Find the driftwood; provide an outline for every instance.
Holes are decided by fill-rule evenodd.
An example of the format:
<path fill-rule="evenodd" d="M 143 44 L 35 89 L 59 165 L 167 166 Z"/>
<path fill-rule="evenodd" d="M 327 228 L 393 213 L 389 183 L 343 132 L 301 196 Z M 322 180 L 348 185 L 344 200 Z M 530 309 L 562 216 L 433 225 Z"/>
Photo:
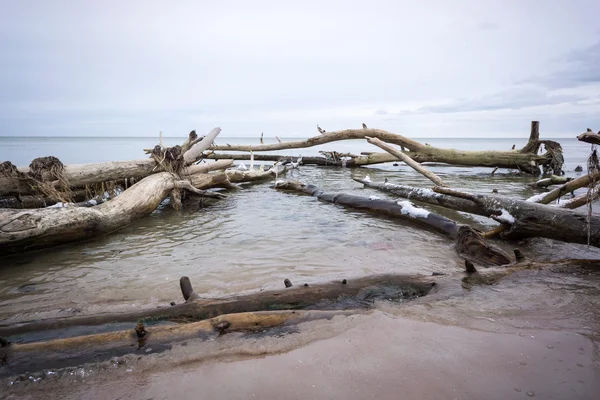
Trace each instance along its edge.
<path fill-rule="evenodd" d="M 378 275 L 367 277 L 307 286 L 297 286 L 287 289 L 257 292 L 246 295 L 217 299 L 202 298 L 194 293 L 186 277 L 181 277 L 181 285 L 186 303 L 166 307 L 138 310 L 133 312 L 59 318 L 42 321 L 34 321 L 11 325 L 3 325 L 0 320 L 0 336 L 6 337 L 47 330 L 61 329 L 77 326 L 93 326 L 119 322 L 135 323 L 137 321 L 178 320 L 203 320 L 226 314 L 278 310 L 295 310 L 311 308 L 332 308 L 365 307 L 372 303 L 367 300 L 379 298 L 378 294 L 389 297 L 392 292 L 403 298 L 408 298 L 424 296 L 436 285 L 430 277 L 417 277 L 405 275 Z"/>
<path fill-rule="evenodd" d="M 438 187 L 432 189 L 423 189 L 387 183 L 374 183 L 367 180 L 354 179 L 366 186 L 389 192 L 399 196 L 460 211 L 476 214 L 492 218 L 508 227 L 500 236 L 513 239 L 528 237 L 544 237 L 568 242 L 588 244 L 588 225 L 587 216 L 575 211 L 549 206 L 542 204 L 499 196 L 490 196 L 460 192 L 450 189 Z M 600 247 L 600 218 L 593 215 L 590 219 L 590 244 L 596 247 Z M 577 180 L 572 180 L 568 185 Z"/>
<path fill-rule="evenodd" d="M 600 130 L 598 133 L 594 133 L 591 129 L 588 128 L 586 132 L 579 135 L 577 138 L 580 141 L 588 143 L 595 145 L 600 145 Z"/>
<path fill-rule="evenodd" d="M 370 197 L 333 193 L 325 193 L 316 186 L 294 181 L 279 181 L 274 188 L 307 194 L 315 197 L 320 200 L 349 207 L 354 209 L 365 210 L 410 221 L 415 224 L 446 236 L 456 241 L 457 252 L 463 257 L 485 266 L 509 264 L 513 261 L 511 257 L 503 251 L 488 244 L 477 232 L 467 225 L 463 225 L 442 216 L 414 206 L 408 201 L 397 202 Z"/>
<path fill-rule="evenodd" d="M 0 197 L 0 208 L 11 208 L 22 209 L 41 208 L 51 206 L 59 202 L 55 199 L 38 195 L 21 195 L 19 196 L 8 196 Z M 71 199 L 76 202 L 83 202 L 87 196 L 87 191 L 82 190 L 71 191 L 70 195 Z"/>
<path fill-rule="evenodd" d="M 173 174 L 168 172 L 162 172 L 143 179 L 112 200 L 95 207 L 88 208 L 74 207 L 36 209 L 24 211 L 5 209 L 0 209 L 0 251 L 4 254 L 49 247 L 68 242 L 89 238 L 114 231 L 154 211 L 170 192 L 175 189 L 185 189 L 203 196 L 223 197 L 219 194 L 201 191 L 192 186 L 188 181 L 181 180 Z"/>
<path fill-rule="evenodd" d="M 308 165 L 333 166 L 344 167 L 357 167 L 384 163 L 396 161 L 397 158 L 388 153 L 370 153 L 369 155 L 352 157 L 348 156 L 337 160 L 329 157 L 319 156 L 302 156 L 302 165 Z M 252 155 L 245 153 L 211 153 L 205 158 L 219 160 L 223 159 L 246 160 L 250 160 Z M 256 161 L 271 161 L 275 162 L 279 161 L 288 160 L 296 162 L 299 157 L 293 157 L 281 155 L 265 154 L 254 154 L 253 157 Z"/>
<path fill-rule="evenodd" d="M 555 200 L 559 199 L 564 195 L 573 192 L 578 189 L 584 187 L 588 187 L 592 181 L 598 181 L 600 178 L 600 172 L 597 172 L 590 175 L 584 175 L 578 178 L 571 180 L 564 184 L 548 192 L 533 197 L 537 203 L 548 204 Z"/>
<path fill-rule="evenodd" d="M 402 152 L 395 149 L 391 146 L 387 144 L 376 138 L 366 137 L 368 142 L 381 148 L 405 163 L 430 180 L 438 186 L 447 186 L 442 179 L 427 169 L 423 167 L 418 163 Z"/>
<path fill-rule="evenodd" d="M 18 375 L 24 372 L 31 372 L 58 367 L 62 368 L 79 365 L 95 360 L 95 362 L 107 360 L 115 356 L 121 356 L 131 353 L 145 354 L 161 352 L 171 348 L 172 343 L 195 339 L 213 339 L 225 333 L 238 331 L 253 332 L 277 327 L 290 326 L 300 323 L 320 319 L 330 319 L 338 315 L 358 314 L 362 310 L 344 311 L 299 311 L 283 310 L 229 314 L 198 322 L 147 327 L 140 323 L 133 329 L 127 330 L 45 341 L 20 344 L 11 344 L 0 349 L 0 357 L 12 367 L 0 369 L 0 376 Z"/>
<path fill-rule="evenodd" d="M 536 182 L 530 185 L 531 187 L 544 188 L 554 185 L 560 184 L 564 184 L 572 180 L 574 178 L 568 177 L 553 175 L 551 175 L 550 177 L 539 180 Z"/>
<path fill-rule="evenodd" d="M 431 162 L 437 162 L 457 165 L 508 168 L 516 168 L 528 173 L 539 174 L 539 166 L 552 165 L 557 174 L 561 172 L 562 160 L 560 145 L 556 142 L 539 140 L 538 122 L 533 121 L 530 138 L 526 146 L 521 151 L 462 151 L 450 149 L 442 149 L 422 144 L 403 136 L 377 129 L 351 129 L 334 132 L 329 132 L 301 141 L 254 145 L 229 145 L 221 146 L 213 145 L 211 149 L 217 151 L 270 151 L 305 148 L 341 140 L 362 139 L 369 137 L 377 138 L 385 142 L 398 145 L 411 151 L 404 153 L 418 163 Z M 538 150 L 543 143 L 549 150 L 542 156 L 537 155 Z M 371 155 L 365 159 L 365 165 Z"/>
<path fill-rule="evenodd" d="M 64 176 L 69 186 L 73 188 L 105 182 L 120 181 L 131 178 L 140 179 L 158 172 L 164 171 L 164 167 L 160 165 L 152 158 L 138 160 L 114 162 L 66 165 L 64 169 Z M 25 180 L 0 175 L 0 196 L 6 196 L 12 193 L 25 194 L 35 194 L 32 188 Z M 200 157 L 204 145 L 207 149 L 221 129 L 216 127 L 207 136 L 210 142 L 204 140 L 196 144 L 183 155 L 186 164 L 190 164 Z M 199 166 L 192 166 L 192 173 L 213 171 L 211 164 L 204 164 Z M 22 175 L 30 173 L 30 167 L 17 168 Z M 43 177 L 45 181 L 50 181 L 54 186 L 58 186 L 59 182 L 52 182 L 52 178 L 47 174 Z M 218 165 L 221 169 L 227 167 L 225 161 Z"/>

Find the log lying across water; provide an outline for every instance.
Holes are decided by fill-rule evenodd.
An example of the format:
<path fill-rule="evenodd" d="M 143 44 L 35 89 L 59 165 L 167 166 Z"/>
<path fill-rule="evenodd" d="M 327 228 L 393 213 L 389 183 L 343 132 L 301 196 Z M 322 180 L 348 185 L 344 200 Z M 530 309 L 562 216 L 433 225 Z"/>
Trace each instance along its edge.
<path fill-rule="evenodd" d="M 316 197 L 320 200 L 337 204 L 360 210 L 366 210 L 410 221 L 415 224 L 446 236 L 456 241 L 457 252 L 463 257 L 479 264 L 487 266 L 496 265 L 505 265 L 514 261 L 510 256 L 500 249 L 490 245 L 477 232 L 467 225 L 458 224 L 454 221 L 424 209 L 413 206 L 409 201 L 399 202 L 379 199 L 373 196 L 369 197 L 335 193 L 325 193 L 316 186 L 295 181 L 280 181 L 275 185 L 276 189 L 292 191 L 310 195 Z"/>
<path fill-rule="evenodd" d="M 426 189 L 394 184 L 383 182 L 377 183 L 362 179 L 354 179 L 368 187 L 392 193 L 398 196 L 452 209 L 493 218 L 510 227 L 500 235 L 506 238 L 515 239 L 527 237 L 544 237 L 568 242 L 584 244 L 588 244 L 588 221 L 586 215 L 576 211 L 500 196 L 492 196 L 459 192 L 443 188 Z M 593 215 L 589 222 L 589 244 L 596 247 L 600 247 L 600 217 Z M 572 180 L 565 185 L 570 185 L 578 180 Z"/>
<path fill-rule="evenodd" d="M 406 137 L 378 129 L 350 129 L 333 132 L 327 132 L 306 140 L 291 142 L 281 142 L 272 144 L 250 145 L 213 145 L 211 149 L 217 151 L 231 151 L 256 152 L 306 148 L 342 140 L 376 138 L 384 142 L 398 145 L 409 150 L 402 152 L 415 161 L 421 163 L 433 162 L 467 166 L 479 166 L 495 168 L 510 168 L 533 174 L 540 174 L 540 166 L 552 166 L 556 174 L 560 174 L 562 165 L 562 150 L 558 143 L 546 140 L 539 140 L 539 125 L 538 121 L 533 121 L 529 140 L 526 146 L 518 151 L 466 151 L 450 149 L 444 149 L 422 144 Z M 343 163 L 347 166 L 355 166 L 394 161 L 395 157 L 388 154 L 375 153 L 371 155 L 360 157 L 351 157 Z M 549 150 L 543 155 L 536 154 L 543 143 Z M 335 163 L 342 164 L 342 160 L 334 160 Z M 226 156 L 236 158 L 232 153 Z M 256 154 L 255 159 L 259 160 Z"/>

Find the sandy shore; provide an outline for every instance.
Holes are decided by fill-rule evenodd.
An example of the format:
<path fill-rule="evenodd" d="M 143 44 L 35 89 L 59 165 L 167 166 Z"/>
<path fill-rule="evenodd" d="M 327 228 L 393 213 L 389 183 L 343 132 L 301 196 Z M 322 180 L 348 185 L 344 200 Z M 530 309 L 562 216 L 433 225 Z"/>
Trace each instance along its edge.
<path fill-rule="evenodd" d="M 178 362 L 177 358 L 195 351 L 192 343 L 164 355 L 161 361 L 137 366 L 133 363 L 112 372 L 76 380 L 65 379 L 56 383 L 30 384 L 27 389 L 13 392 L 8 398 L 89 399 L 445 399 L 597 399 L 600 392 L 600 369 L 598 347 L 599 280 L 595 277 L 531 272 L 510 278 L 498 285 L 478 288 L 464 295 L 427 303 L 426 298 L 404 306 L 384 303 L 373 314 L 345 321 L 327 321 L 285 336 L 282 341 L 304 336 L 311 331 L 326 329 L 328 325 L 348 325 L 332 337 L 310 340 L 307 344 L 282 353 L 244 359 L 237 357 Z M 267 338 L 226 336 L 200 346 L 222 346 L 227 340 L 238 341 L 253 349 L 270 346 Z"/>

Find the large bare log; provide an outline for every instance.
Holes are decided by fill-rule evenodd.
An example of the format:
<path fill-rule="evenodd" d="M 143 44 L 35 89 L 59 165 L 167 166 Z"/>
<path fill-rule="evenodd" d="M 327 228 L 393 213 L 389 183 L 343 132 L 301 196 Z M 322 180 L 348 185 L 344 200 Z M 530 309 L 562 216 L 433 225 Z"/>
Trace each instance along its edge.
<path fill-rule="evenodd" d="M 334 166 L 347 167 L 355 167 L 378 164 L 397 161 L 397 158 L 388 153 L 371 153 L 365 156 L 347 157 L 337 160 L 321 156 L 302 156 L 302 165 L 308 165 Z M 212 153 L 205 158 L 218 160 L 222 159 L 251 160 L 251 155 L 247 153 Z M 296 162 L 299 157 L 281 155 L 267 154 L 254 154 L 253 157 L 255 161 L 271 161 L 275 162 L 283 160 L 289 160 Z"/>
<path fill-rule="evenodd" d="M 563 201 L 558 206 L 562 208 L 572 209 L 576 209 L 596 200 L 600 197 L 600 190 L 595 190 L 591 193 L 586 193 L 582 194 L 570 199 Z"/>
<path fill-rule="evenodd" d="M 596 145 L 600 145 L 600 130 L 598 133 L 594 133 L 591 129 L 588 128 L 586 132 L 581 134 L 577 137 L 579 141 L 585 142 Z"/>
<path fill-rule="evenodd" d="M 6 337 L 47 330 L 61 329 L 77 326 L 90 326 L 103 325 L 108 323 L 164 320 L 168 319 L 179 320 L 185 319 L 194 320 L 202 320 L 226 314 L 274 310 L 293 310 L 313 308 L 319 303 L 323 308 L 335 306 L 338 301 L 347 306 L 350 300 L 357 308 L 369 304 L 368 299 L 374 300 L 392 292 L 403 298 L 421 297 L 427 294 L 435 285 L 431 277 L 402 275 L 377 275 L 307 286 L 295 286 L 287 289 L 255 292 L 246 295 L 215 299 L 203 298 L 194 293 L 187 277 L 181 277 L 182 291 L 186 302 L 179 305 L 139 310 L 132 312 L 58 318 L 40 321 L 32 321 L 11 325 L 4 324 L 0 320 L 0 336 Z"/>
<path fill-rule="evenodd" d="M 435 232 L 440 233 L 456 241 L 456 248 L 459 255 L 474 262 L 487 266 L 509 264 L 513 260 L 505 252 L 486 243 L 484 239 L 474 230 L 466 225 L 459 224 L 454 221 L 424 209 L 416 207 L 406 200 L 399 202 L 379 199 L 373 196 L 369 197 L 335 193 L 325 193 L 316 186 L 295 181 L 280 181 L 275 185 L 276 189 L 293 191 L 310 195 L 327 202 L 338 204 L 355 209 L 366 210 L 410 221 L 415 224 Z"/>
<path fill-rule="evenodd" d="M 64 169 L 64 176 L 70 188 L 74 188 L 103 182 L 116 181 L 132 178 L 140 179 L 153 173 L 160 172 L 164 170 L 153 158 L 139 160 L 81 164 L 66 165 Z M 32 188 L 25 181 L 0 175 L 0 197 L 13 193 L 26 194 L 33 194 Z M 183 155 L 186 164 L 190 164 L 198 159 L 204 150 L 209 147 L 220 132 L 221 128 L 215 128 L 201 141 L 197 143 Z M 211 170 L 210 164 L 204 164 L 207 166 L 191 167 L 194 172 L 207 172 Z M 27 167 L 22 167 L 17 170 L 23 174 L 28 174 L 31 170 Z M 44 180 L 51 180 L 50 176 L 44 176 Z M 58 182 L 52 182 L 57 187 Z"/>
<path fill-rule="evenodd" d="M 517 168 L 528 173 L 539 174 L 539 166 L 552 164 L 559 174 L 563 158 L 556 155 L 560 152 L 560 146 L 557 142 L 539 140 L 539 132 L 533 129 L 528 144 L 520 151 L 465 151 L 450 149 L 443 149 L 425 145 L 402 136 L 378 129 L 349 129 L 335 132 L 329 132 L 301 141 L 254 145 L 241 145 L 211 146 L 212 150 L 241 151 L 270 151 L 311 147 L 341 140 L 358 139 L 364 139 L 368 137 L 374 137 L 388 143 L 399 145 L 411 151 L 404 153 L 417 162 L 437 162 L 457 165 L 508 168 Z M 537 155 L 538 149 L 543 144 L 552 148 L 543 155 Z M 367 163 L 368 158 L 363 162 Z"/>
<path fill-rule="evenodd" d="M 41 208 L 54 205 L 59 201 L 54 199 L 38 195 L 39 196 L 31 195 L 23 195 L 21 196 L 10 196 L 0 197 L 0 208 L 9 208 L 24 209 Z M 76 202 L 83 202 L 86 198 L 87 192 L 84 190 L 71 191 L 70 195 L 71 199 Z"/>
<path fill-rule="evenodd" d="M 187 175 L 191 175 L 197 173 L 205 173 L 213 171 L 223 170 L 229 168 L 233 165 L 234 161 L 233 159 L 221 159 L 214 162 L 208 163 L 204 163 L 193 165 L 188 166 L 184 172 L 184 176 Z"/>
<path fill-rule="evenodd" d="M 571 180 L 564 184 L 548 192 L 534 196 L 529 200 L 539 203 L 544 204 L 548 204 L 566 194 L 573 192 L 578 189 L 584 187 L 588 187 L 591 181 L 596 181 L 600 179 L 600 172 L 596 172 L 589 175 L 584 175 L 578 178 Z"/>
<path fill-rule="evenodd" d="M 23 211 L 7 209 L 0 209 L 0 251 L 5 254 L 49 247 L 64 243 L 93 237 L 116 230 L 154 211 L 157 207 L 168 195 L 173 189 L 185 189 L 200 194 L 205 194 L 186 181 L 182 181 L 172 173 L 162 172 L 143 179 L 112 200 L 95 207 L 88 208 L 74 207 L 36 209 Z"/>
<path fill-rule="evenodd" d="M 441 194 L 435 192 L 429 188 L 420 188 L 404 185 L 394 184 L 387 182 L 372 182 L 370 179 L 353 177 L 353 180 L 362 184 L 370 188 L 376 189 L 393 194 L 397 196 L 411 200 L 415 200 L 424 203 L 443 207 L 479 215 L 490 216 L 484 208 L 470 200 L 460 198 Z"/>
<path fill-rule="evenodd" d="M 133 329 L 38 342 L 10 344 L 0 349 L 0 358 L 10 362 L 11 369 L 0 368 L 0 375 L 17 375 L 27 371 L 29 373 L 46 369 L 79 365 L 93 359 L 97 361 L 106 360 L 116 355 L 120 356 L 141 351 L 145 354 L 160 352 L 169 347 L 175 342 L 193 339 L 215 339 L 220 335 L 230 332 L 243 331 L 247 332 L 260 331 L 271 328 L 294 325 L 299 323 L 321 319 L 329 319 L 341 315 L 360 314 L 362 310 L 311 311 L 297 310 L 298 311 L 282 310 L 228 314 L 197 322 L 147 327 L 140 323 Z"/>
<path fill-rule="evenodd" d="M 202 156 L 202 152 L 207 149 L 211 146 L 215 139 L 221 132 L 221 128 L 217 127 L 212 130 L 201 140 L 195 144 L 188 150 L 184 153 L 183 157 L 186 165 L 188 165 L 196 161 Z"/>
<path fill-rule="evenodd" d="M 377 146 L 386 151 L 400 160 L 403 161 L 412 168 L 430 180 L 434 183 L 439 186 L 447 186 L 442 179 L 430 171 L 426 168 L 422 167 L 420 164 L 413 160 L 408 156 L 389 145 L 376 138 L 367 137 L 368 142 Z"/>
<path fill-rule="evenodd" d="M 560 184 L 564 184 L 572 180 L 574 178 L 569 177 L 553 175 L 550 176 L 550 177 L 539 180 L 536 182 L 530 185 L 531 187 L 538 188 L 545 188 L 554 185 Z"/>
<path fill-rule="evenodd" d="M 367 180 L 354 179 L 366 186 L 393 193 L 399 196 L 449 208 L 454 210 L 477 214 L 495 219 L 509 227 L 501 236 L 507 238 L 515 239 L 527 237 L 544 237 L 568 242 L 584 244 L 588 244 L 588 226 L 587 215 L 571 210 L 549 206 L 542 204 L 499 196 L 491 196 L 461 192 L 439 187 L 432 189 L 422 189 L 387 183 L 374 183 Z M 600 217 L 592 216 L 590 220 L 590 244 L 596 247 L 600 247 Z"/>

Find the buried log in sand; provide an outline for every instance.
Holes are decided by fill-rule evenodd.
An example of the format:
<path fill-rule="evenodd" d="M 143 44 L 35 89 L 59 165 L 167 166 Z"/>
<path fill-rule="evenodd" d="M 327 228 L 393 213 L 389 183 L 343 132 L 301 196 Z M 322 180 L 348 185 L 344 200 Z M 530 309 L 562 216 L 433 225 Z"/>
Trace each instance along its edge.
<path fill-rule="evenodd" d="M 8 376 L 58 367 L 62 368 L 79 365 L 84 363 L 104 361 L 116 356 L 121 356 L 132 353 L 143 355 L 160 352 L 170 349 L 174 343 L 195 339 L 213 339 L 225 333 L 238 331 L 249 332 L 263 331 L 267 329 L 292 325 L 322 319 L 331 319 L 336 316 L 344 315 L 348 316 L 363 312 L 363 310 L 282 310 L 239 313 L 222 315 L 202 321 L 180 324 L 145 326 L 140 322 L 131 329 L 37 342 L 7 344 L 0 348 L 0 357 L 11 368 L 0 368 L 0 376 Z"/>
<path fill-rule="evenodd" d="M 186 302 L 178 305 L 134 311 L 132 312 L 69 317 L 27 322 L 5 326 L 0 321 L 0 336 L 6 337 L 32 332 L 67 328 L 77 326 L 92 326 L 120 322 L 153 321 L 170 319 L 175 320 L 201 320 L 215 317 L 224 314 L 274 310 L 322 309 L 333 308 L 363 307 L 371 304 L 372 300 L 380 298 L 408 299 L 426 295 L 436 285 L 430 277 L 399 275 L 380 275 L 305 286 L 300 285 L 280 290 L 263 291 L 240 296 L 216 299 L 202 298 L 194 292 L 187 277 L 181 277 L 181 289 Z"/>
<path fill-rule="evenodd" d="M 503 265 L 511 263 L 513 259 L 503 251 L 487 243 L 480 234 L 467 225 L 463 225 L 422 208 L 416 207 L 408 201 L 397 201 L 383 200 L 373 196 L 369 197 L 335 193 L 325 193 L 316 186 L 294 181 L 278 181 L 275 186 L 276 189 L 293 191 L 310 195 L 316 197 L 320 200 L 349 207 L 354 209 L 365 210 L 407 220 L 438 233 L 443 234 L 456 241 L 456 250 L 461 256 L 481 265 Z"/>

